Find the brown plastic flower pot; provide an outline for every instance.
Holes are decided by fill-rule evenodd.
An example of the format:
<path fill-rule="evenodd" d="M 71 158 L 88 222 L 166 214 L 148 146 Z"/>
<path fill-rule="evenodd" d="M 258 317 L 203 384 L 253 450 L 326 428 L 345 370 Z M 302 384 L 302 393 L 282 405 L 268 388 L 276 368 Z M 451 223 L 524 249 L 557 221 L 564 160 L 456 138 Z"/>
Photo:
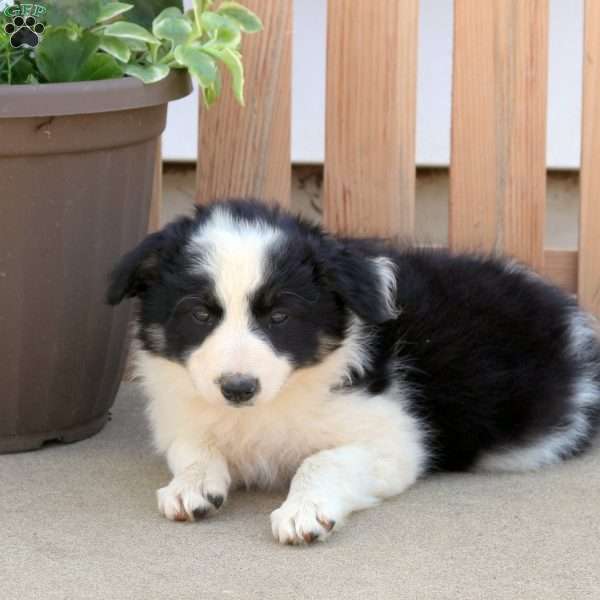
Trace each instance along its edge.
<path fill-rule="evenodd" d="M 147 86 L 132 78 L 90 82 L 38 85 L 0 86 L 0 453 L 34 449 L 53 439 L 71 443 L 98 432 L 107 420 L 122 375 L 127 349 L 128 307 L 110 308 L 104 303 L 107 275 L 119 255 L 142 239 L 147 229 L 157 142 L 165 125 L 167 102 L 190 93 L 190 81 L 184 73 L 174 73 L 161 82 Z"/>

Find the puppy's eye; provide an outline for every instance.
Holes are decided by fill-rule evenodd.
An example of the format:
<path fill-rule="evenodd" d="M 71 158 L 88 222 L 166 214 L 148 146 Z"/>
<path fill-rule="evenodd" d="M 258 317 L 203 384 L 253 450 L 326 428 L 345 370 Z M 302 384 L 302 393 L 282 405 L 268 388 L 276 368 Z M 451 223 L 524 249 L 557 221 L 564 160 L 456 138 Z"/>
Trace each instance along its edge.
<path fill-rule="evenodd" d="M 195 309 L 191 313 L 192 317 L 197 323 L 204 324 L 209 323 L 212 317 L 208 310 L 204 308 L 200 307 Z"/>
<path fill-rule="evenodd" d="M 278 311 L 271 312 L 270 319 L 270 323 L 276 325 L 280 324 L 284 322 L 288 319 L 288 314 L 282 311 Z"/>

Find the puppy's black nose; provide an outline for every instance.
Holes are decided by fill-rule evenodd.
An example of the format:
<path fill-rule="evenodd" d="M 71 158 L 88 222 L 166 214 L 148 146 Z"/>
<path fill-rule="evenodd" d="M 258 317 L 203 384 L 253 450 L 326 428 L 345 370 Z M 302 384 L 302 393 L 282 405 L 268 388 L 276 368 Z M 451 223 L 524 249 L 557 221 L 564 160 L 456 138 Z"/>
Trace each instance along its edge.
<path fill-rule="evenodd" d="M 259 380 L 251 376 L 237 373 L 222 376 L 219 380 L 220 387 L 223 395 L 226 399 L 232 403 L 237 404 L 243 403 L 249 401 L 257 392 L 259 388 Z"/>

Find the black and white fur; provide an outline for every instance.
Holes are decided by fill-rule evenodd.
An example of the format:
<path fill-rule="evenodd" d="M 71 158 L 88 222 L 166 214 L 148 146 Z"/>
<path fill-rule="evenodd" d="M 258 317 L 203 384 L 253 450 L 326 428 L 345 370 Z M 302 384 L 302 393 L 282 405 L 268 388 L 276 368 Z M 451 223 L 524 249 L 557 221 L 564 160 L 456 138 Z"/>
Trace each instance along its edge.
<path fill-rule="evenodd" d="M 138 297 L 138 370 L 150 400 L 149 413 L 157 449 L 165 453 L 174 477 L 158 494 L 159 511 L 172 520 L 195 520 L 220 508 L 233 485 L 269 487 L 291 482 L 287 499 L 271 516 L 272 533 L 281 543 L 301 543 L 326 538 L 350 513 L 400 493 L 429 471 L 474 469 L 531 470 L 580 453 L 589 443 L 600 420 L 600 346 L 592 321 L 571 298 L 521 266 L 495 258 L 451 254 L 440 250 L 392 247 L 380 241 L 337 238 L 290 215 L 255 202 L 226 201 L 199 208 L 194 218 L 182 218 L 147 238 L 120 261 L 113 274 L 107 300 L 113 305 L 130 296 Z"/>

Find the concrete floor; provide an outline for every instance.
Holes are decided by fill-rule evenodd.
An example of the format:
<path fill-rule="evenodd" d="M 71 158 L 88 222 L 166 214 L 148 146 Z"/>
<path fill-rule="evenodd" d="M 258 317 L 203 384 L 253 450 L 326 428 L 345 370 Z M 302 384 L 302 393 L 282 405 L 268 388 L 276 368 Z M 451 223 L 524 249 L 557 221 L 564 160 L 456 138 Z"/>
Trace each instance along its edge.
<path fill-rule="evenodd" d="M 573 249 L 577 248 L 578 230 L 578 207 L 579 187 L 578 172 L 551 172 L 547 178 L 546 247 L 558 249 Z M 422 242 L 445 245 L 447 240 L 449 182 L 448 171 L 444 169 L 420 169 L 417 173 L 416 198 L 416 238 Z M 163 181 L 163 220 L 169 220 L 175 215 L 189 212 L 193 203 L 195 184 L 195 167 L 185 164 L 171 164 L 165 166 Z M 321 166 L 297 166 L 293 168 L 292 189 L 292 208 L 300 213 L 319 221 L 321 208 L 322 170 Z"/>
<path fill-rule="evenodd" d="M 165 462 L 151 451 L 144 413 L 145 400 L 135 384 L 123 384 L 112 413 L 114 417 L 98 435 L 73 445 L 56 444 L 35 452 L 0 456 L 0 600 L 547 600 L 598 600 L 600 596 L 600 445 L 583 457 L 529 474 L 444 474 L 426 478 L 398 497 L 356 515 L 326 543 L 307 547 L 279 546 L 270 535 L 269 514 L 284 500 L 282 494 L 237 491 L 215 516 L 196 523 L 172 523 L 158 514 L 154 490 L 169 481 Z"/>

